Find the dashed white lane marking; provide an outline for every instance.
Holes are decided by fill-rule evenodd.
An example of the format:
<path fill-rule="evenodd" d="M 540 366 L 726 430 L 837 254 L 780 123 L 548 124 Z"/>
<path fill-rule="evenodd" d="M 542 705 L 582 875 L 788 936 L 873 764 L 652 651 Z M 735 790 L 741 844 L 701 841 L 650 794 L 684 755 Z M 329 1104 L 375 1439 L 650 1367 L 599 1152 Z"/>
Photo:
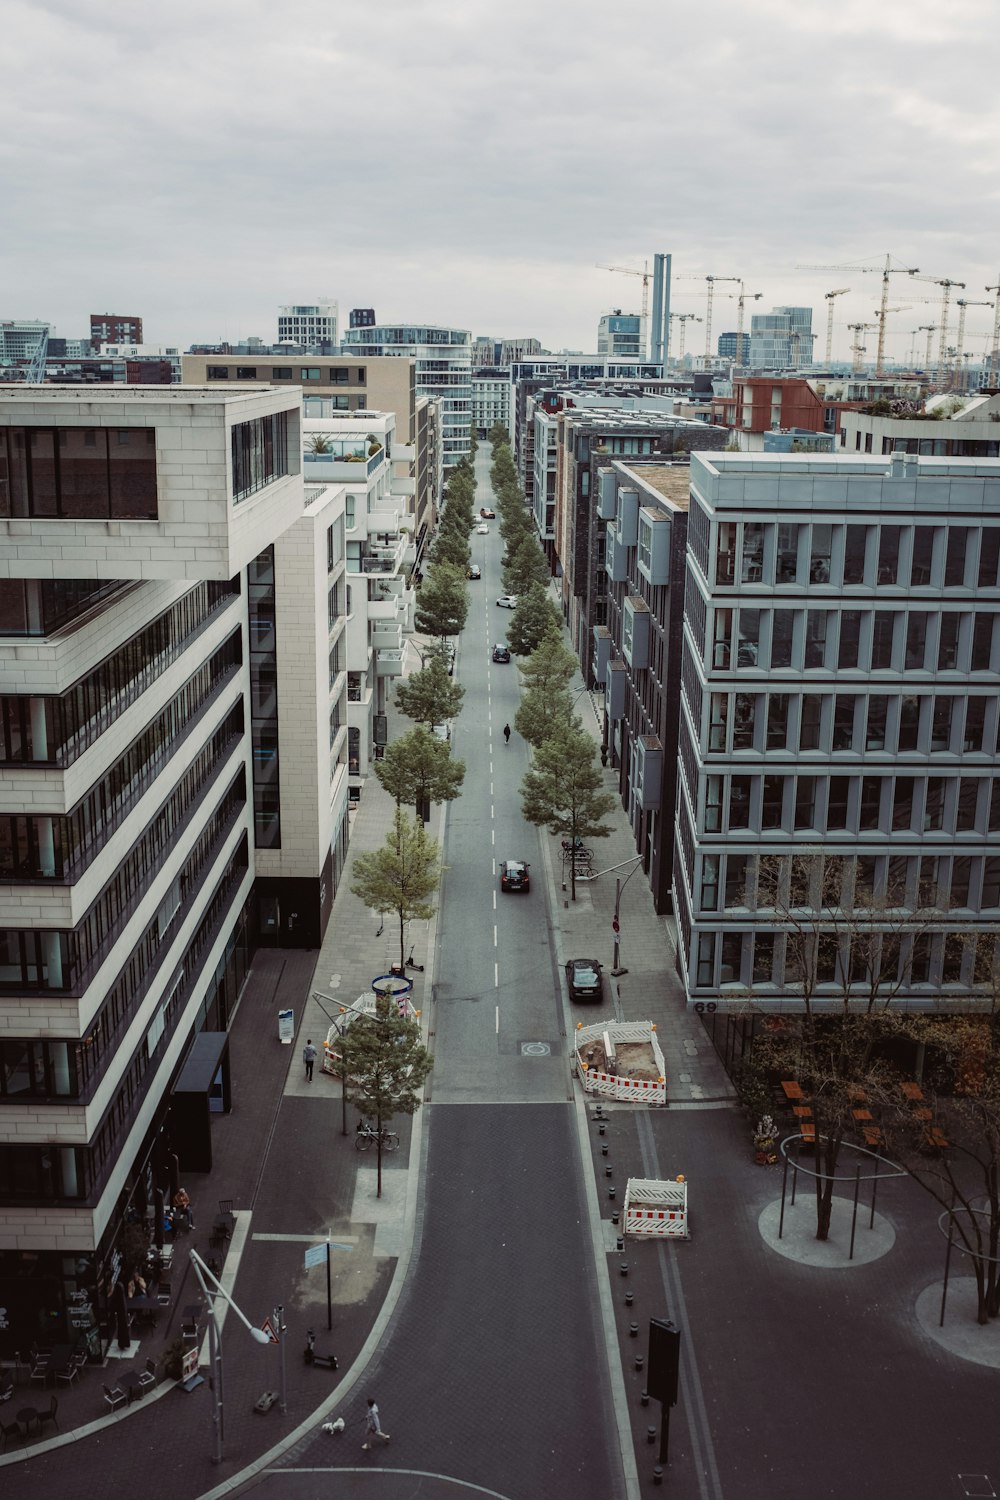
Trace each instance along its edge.
<path fill-rule="evenodd" d="M 499 987 L 499 981 L 498 962 L 495 962 L 494 967 L 494 977 L 495 987 Z"/>
<path fill-rule="evenodd" d="M 497 925 L 494 923 L 493 932 L 494 946 L 496 947 L 498 944 L 498 934 Z"/>
<path fill-rule="evenodd" d="M 495 1032 L 498 1036 L 499 1032 L 499 1006 L 495 1006 Z"/>

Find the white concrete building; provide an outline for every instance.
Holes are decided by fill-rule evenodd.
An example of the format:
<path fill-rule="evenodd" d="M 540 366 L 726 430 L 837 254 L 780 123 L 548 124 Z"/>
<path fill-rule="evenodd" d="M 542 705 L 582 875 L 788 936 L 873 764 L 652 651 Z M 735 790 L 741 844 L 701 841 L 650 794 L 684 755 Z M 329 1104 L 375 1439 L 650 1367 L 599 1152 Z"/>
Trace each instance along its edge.
<path fill-rule="evenodd" d="M 222 1108 L 230 1101 L 226 1031 L 259 933 L 286 946 L 319 946 L 343 863 L 347 825 L 344 498 L 339 488 L 302 485 L 300 392 L 146 387 L 89 389 L 0 387 L 0 1180 L 0 1303 L 9 1310 L 0 1355 L 67 1331 L 68 1313 L 99 1355 L 109 1335 L 108 1304 L 121 1269 L 119 1240 L 127 1214 L 145 1212 L 171 1150 L 189 1170 L 202 1169 L 209 1144 L 183 1109 L 182 1066 L 194 1052 Z"/>
<path fill-rule="evenodd" d="M 306 349 L 320 345 L 336 346 L 338 342 L 338 303 L 334 300 L 325 300 L 316 304 L 306 305 L 285 305 L 278 308 L 278 343 L 289 342 Z"/>
<path fill-rule="evenodd" d="M 674 901 L 679 930 L 679 961 L 690 1001 L 740 1010 L 751 998 L 767 1008 L 802 1008 L 803 988 L 788 936 L 803 921 L 818 933 L 816 996 L 839 1006 L 845 994 L 866 994 L 865 965 L 878 964 L 879 990 L 910 1006 L 959 1011 L 991 1000 L 1000 930 L 1000 786 L 997 751 L 1000 675 L 1000 463 L 891 456 L 885 459 L 695 453 L 692 458 L 684 617 Z M 821 859 L 824 886 L 814 887 Z"/>
<path fill-rule="evenodd" d="M 839 447 L 845 453 L 871 453 L 883 455 L 899 452 L 931 457 L 992 458 L 1000 457 L 1000 394 L 976 394 L 961 396 L 946 393 L 933 396 L 924 403 L 914 400 L 891 400 L 879 404 L 890 408 L 877 414 L 846 410 L 839 414 Z"/>
<path fill-rule="evenodd" d="M 480 373 L 471 375 L 472 418 L 479 440 L 485 440 L 491 429 L 498 423 L 509 431 L 511 386 L 506 374 L 495 376 Z"/>
<path fill-rule="evenodd" d="M 441 448 L 445 473 L 469 452 L 472 416 L 472 335 L 468 330 L 426 325 L 380 324 L 346 329 L 343 336 L 343 352 L 356 356 L 374 356 L 382 358 L 412 358 L 415 362 L 415 395 L 441 399 Z"/>

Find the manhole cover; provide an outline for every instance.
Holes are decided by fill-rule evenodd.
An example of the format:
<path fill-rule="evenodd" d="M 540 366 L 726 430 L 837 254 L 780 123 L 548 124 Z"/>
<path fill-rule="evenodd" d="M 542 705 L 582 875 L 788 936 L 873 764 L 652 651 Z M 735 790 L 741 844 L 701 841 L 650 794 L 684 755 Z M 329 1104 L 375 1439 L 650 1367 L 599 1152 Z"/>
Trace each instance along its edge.
<path fill-rule="evenodd" d="M 521 1047 L 521 1055 L 537 1057 L 551 1055 L 551 1048 L 549 1044 L 542 1042 L 522 1042 Z"/>

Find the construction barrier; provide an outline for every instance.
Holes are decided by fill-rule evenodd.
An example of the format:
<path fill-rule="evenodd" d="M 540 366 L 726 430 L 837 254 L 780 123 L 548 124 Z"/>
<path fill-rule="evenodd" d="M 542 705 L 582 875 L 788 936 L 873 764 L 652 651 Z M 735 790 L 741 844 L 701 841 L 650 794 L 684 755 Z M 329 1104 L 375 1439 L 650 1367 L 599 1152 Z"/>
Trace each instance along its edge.
<path fill-rule="evenodd" d="M 649 1104 L 666 1104 L 665 1062 L 657 1039 L 655 1025 L 649 1021 L 600 1023 L 577 1029 L 575 1040 L 576 1067 L 585 1092 L 622 1102 Z M 649 1046 L 656 1076 L 652 1078 L 632 1078 L 618 1069 L 616 1046 L 624 1043 L 645 1044 Z M 589 1057 L 595 1043 L 600 1043 L 605 1066 L 595 1066 Z"/>
<path fill-rule="evenodd" d="M 358 997 L 351 1005 L 342 1005 L 338 1017 L 330 1026 L 324 1043 L 321 1071 L 339 1077 L 340 1073 L 340 1061 L 339 1042 L 359 1014 L 373 1016 L 377 1013 L 375 993 L 367 992 Z M 400 1014 L 411 1020 L 417 1020 L 420 1014 L 413 1006 L 407 993 L 401 993 L 393 997 L 392 1003 L 396 1005 Z"/>
<path fill-rule="evenodd" d="M 622 1220 L 624 1234 L 638 1237 L 689 1238 L 687 1195 L 687 1182 L 683 1179 L 669 1181 L 629 1179 L 626 1188 Z"/>

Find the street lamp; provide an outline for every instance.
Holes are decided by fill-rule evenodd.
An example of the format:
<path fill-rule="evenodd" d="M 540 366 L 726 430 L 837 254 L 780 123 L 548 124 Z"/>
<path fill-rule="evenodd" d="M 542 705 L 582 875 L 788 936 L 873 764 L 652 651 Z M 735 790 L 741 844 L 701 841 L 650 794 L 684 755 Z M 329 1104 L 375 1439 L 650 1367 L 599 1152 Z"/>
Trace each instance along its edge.
<path fill-rule="evenodd" d="M 624 888 L 640 866 L 642 856 L 636 856 L 633 868 L 623 882 L 620 877 L 616 877 L 616 889 L 615 906 L 613 922 L 614 942 L 614 953 L 612 973 L 613 977 L 621 977 L 628 972 L 626 968 L 620 967 L 620 907 L 621 895 Z"/>
<path fill-rule="evenodd" d="M 253 1326 L 196 1251 L 192 1249 L 188 1254 L 196 1276 L 209 1305 L 209 1329 L 213 1392 L 213 1421 L 215 1436 L 213 1462 L 222 1463 L 224 1455 L 223 1396 L 221 1326 L 217 1320 L 216 1299 L 221 1297 L 233 1310 L 257 1343 L 264 1344 L 271 1342 L 269 1335 L 264 1330 Z M 281 1410 L 285 1411 L 284 1349 L 282 1340 L 282 1381 Z M 211 1283 L 210 1287 L 206 1282 L 206 1277 Z"/>

